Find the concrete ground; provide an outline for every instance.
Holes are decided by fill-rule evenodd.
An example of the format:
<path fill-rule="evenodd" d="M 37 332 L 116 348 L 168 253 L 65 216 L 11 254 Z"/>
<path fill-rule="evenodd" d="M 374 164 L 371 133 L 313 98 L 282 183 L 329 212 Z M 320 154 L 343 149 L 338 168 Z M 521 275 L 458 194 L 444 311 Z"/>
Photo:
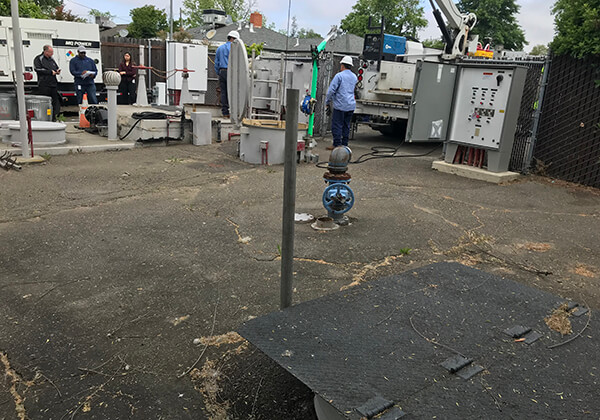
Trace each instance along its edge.
<path fill-rule="evenodd" d="M 313 419 L 310 391 L 233 332 L 246 320 L 278 310 L 283 166 L 252 166 L 236 160 L 234 142 L 199 147 L 188 145 L 142 148 L 127 151 L 55 156 L 45 164 L 0 174 L 0 373 L 0 419 L 125 419 Z M 308 225 L 296 225 L 294 302 L 309 300 L 357 284 L 438 261 L 458 261 L 589 305 L 593 310 L 600 309 L 600 195 L 600 191 L 534 177 L 499 186 L 432 171 L 431 164 L 442 152 L 438 149 L 423 157 L 372 160 L 350 167 L 356 204 L 349 214 L 353 224 L 332 232 L 317 232 Z M 297 211 L 322 216 L 323 169 L 302 163 L 297 170 Z M 370 151 L 371 146 L 396 146 L 394 142 L 363 128 L 351 144 L 355 157 Z M 404 154 L 424 154 L 437 145 L 401 145 Z M 317 147 L 323 159 L 327 140 Z"/>

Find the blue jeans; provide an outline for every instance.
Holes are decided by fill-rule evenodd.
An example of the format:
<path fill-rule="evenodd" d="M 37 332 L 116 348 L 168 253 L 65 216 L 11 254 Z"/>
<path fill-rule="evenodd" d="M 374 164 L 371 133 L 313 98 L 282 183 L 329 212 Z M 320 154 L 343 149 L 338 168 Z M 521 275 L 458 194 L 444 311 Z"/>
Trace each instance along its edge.
<path fill-rule="evenodd" d="M 88 104 L 96 104 L 98 103 L 96 95 L 96 88 L 95 84 L 81 85 L 75 84 L 75 90 L 77 98 L 77 103 L 82 105 L 83 97 L 84 93 L 87 93 Z"/>
<path fill-rule="evenodd" d="M 343 145 L 347 147 L 348 143 L 350 130 L 350 126 L 352 118 L 354 111 L 341 111 L 334 108 L 332 115 L 332 124 L 333 146 L 335 147 Z"/>
<path fill-rule="evenodd" d="M 219 72 L 219 82 L 221 93 L 221 107 L 223 116 L 229 116 L 230 113 L 229 108 L 228 100 L 227 83 L 227 68 L 222 68 Z"/>

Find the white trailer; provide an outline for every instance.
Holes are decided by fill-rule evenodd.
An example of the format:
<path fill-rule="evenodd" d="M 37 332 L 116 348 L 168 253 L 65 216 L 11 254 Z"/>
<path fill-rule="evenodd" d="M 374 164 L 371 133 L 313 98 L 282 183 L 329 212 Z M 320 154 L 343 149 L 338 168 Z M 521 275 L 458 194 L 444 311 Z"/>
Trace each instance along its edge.
<path fill-rule="evenodd" d="M 98 68 L 98 76 L 96 76 L 96 84 L 101 86 L 102 63 L 101 58 L 99 28 L 97 24 L 84 23 L 38 19 L 20 18 L 20 23 L 23 42 L 23 56 L 25 73 L 32 73 L 33 79 L 26 81 L 26 91 L 34 91 L 37 86 L 37 75 L 33 68 L 34 57 L 42 53 L 44 45 L 52 45 L 54 50 L 54 59 L 62 71 L 57 77 L 59 92 L 63 99 L 64 104 L 76 104 L 73 76 L 69 73 L 69 60 L 77 55 L 77 48 L 81 45 L 87 48 L 87 56 L 94 60 Z M 4 90 L 11 89 L 14 85 L 15 59 L 12 32 L 12 21 L 10 17 L 0 17 L 0 88 Z M 98 96 L 101 90 L 98 85 Z"/>

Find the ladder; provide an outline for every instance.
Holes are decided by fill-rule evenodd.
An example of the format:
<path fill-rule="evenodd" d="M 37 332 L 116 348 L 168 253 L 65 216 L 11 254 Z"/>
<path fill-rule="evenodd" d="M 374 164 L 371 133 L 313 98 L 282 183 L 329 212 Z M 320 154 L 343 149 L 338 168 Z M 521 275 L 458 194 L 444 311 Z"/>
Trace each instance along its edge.
<path fill-rule="evenodd" d="M 280 76 L 278 80 L 262 79 L 254 79 L 255 63 L 255 56 L 256 52 L 252 50 L 251 67 L 251 74 L 249 110 L 250 118 L 253 119 L 260 119 L 265 118 L 278 120 L 280 116 L 280 111 L 282 102 L 283 91 L 282 86 L 284 66 L 284 58 L 282 54 L 280 69 Z M 255 96 L 254 89 L 255 83 L 274 84 L 276 88 L 276 92 L 274 97 L 263 97 Z M 254 103 L 259 100 L 266 101 L 272 104 L 271 109 L 275 111 L 274 113 L 254 112 Z"/>

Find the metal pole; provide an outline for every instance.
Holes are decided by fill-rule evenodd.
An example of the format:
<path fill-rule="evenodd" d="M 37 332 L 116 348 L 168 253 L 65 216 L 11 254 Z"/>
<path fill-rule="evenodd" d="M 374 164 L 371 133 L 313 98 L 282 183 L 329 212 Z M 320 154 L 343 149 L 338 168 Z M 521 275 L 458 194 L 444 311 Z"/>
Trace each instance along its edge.
<path fill-rule="evenodd" d="M 295 89 L 288 89 L 286 93 L 286 118 L 284 168 L 283 218 L 282 225 L 281 270 L 281 285 L 280 294 L 281 302 L 280 306 L 282 310 L 292 305 L 293 272 L 294 234 L 295 212 L 296 180 L 296 160 L 298 129 L 299 90 Z"/>
<path fill-rule="evenodd" d="M 535 145 L 537 141 L 538 134 L 545 92 L 548 81 L 548 77 L 551 65 L 551 52 L 548 52 L 547 58 L 543 68 L 543 72 L 537 103 L 537 107 L 535 111 L 531 138 L 527 152 L 527 155 L 522 168 L 522 173 L 528 173 L 531 167 Z"/>
<path fill-rule="evenodd" d="M 170 30 L 169 35 L 169 40 L 173 41 L 173 0 L 170 0 L 170 19 L 169 24 Z"/>
<path fill-rule="evenodd" d="M 15 0 L 11 2 L 12 27 L 13 31 L 13 38 L 15 65 L 16 93 L 18 106 L 20 127 L 20 137 L 22 153 L 23 158 L 28 156 L 28 143 L 27 116 L 24 87 L 24 73 L 22 36 L 20 27 L 19 16 L 18 1 Z"/>
<path fill-rule="evenodd" d="M 254 91 L 255 69 L 255 65 L 256 51 L 254 48 L 252 51 L 250 70 L 250 84 L 249 88 L 250 92 L 249 99 L 249 118 L 253 120 L 253 113 L 254 95 Z"/>
<path fill-rule="evenodd" d="M 148 67 L 152 67 L 152 62 L 151 58 L 152 52 L 152 47 L 151 42 L 152 42 L 149 38 L 148 43 Z M 153 71 L 149 70 L 148 75 L 148 87 L 151 88 L 152 86 L 151 78 L 152 72 Z"/>

